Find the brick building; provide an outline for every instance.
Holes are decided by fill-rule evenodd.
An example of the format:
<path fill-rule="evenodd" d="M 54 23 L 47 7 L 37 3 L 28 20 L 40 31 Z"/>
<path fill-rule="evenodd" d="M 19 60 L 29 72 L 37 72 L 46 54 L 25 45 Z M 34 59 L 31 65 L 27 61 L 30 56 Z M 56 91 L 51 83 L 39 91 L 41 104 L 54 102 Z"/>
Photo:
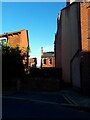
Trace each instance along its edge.
<path fill-rule="evenodd" d="M 90 69 L 89 70 L 90 62 L 90 56 L 89 58 L 90 52 L 90 1 L 88 2 L 74 2 L 70 4 L 67 4 L 67 6 L 61 10 L 60 16 L 59 23 L 58 22 L 59 27 L 57 27 L 57 30 L 59 34 L 56 33 L 55 40 L 55 47 L 56 59 L 55 57 L 56 62 L 55 66 L 57 67 L 59 63 L 59 65 L 62 69 L 62 79 L 67 83 L 69 83 L 73 85 L 74 86 L 81 88 L 86 88 L 89 92 L 90 90 Z M 57 57 L 59 53 L 60 57 Z M 58 44 L 60 45 L 57 45 Z M 57 62 L 58 61 L 60 62 Z"/>
<path fill-rule="evenodd" d="M 41 68 L 55 67 L 55 61 L 54 52 L 44 52 L 42 47 L 41 51 L 42 55 L 41 56 Z"/>
<path fill-rule="evenodd" d="M 25 56 L 24 60 L 23 61 L 23 65 L 24 63 L 27 69 L 28 67 L 28 63 L 29 51 L 28 53 L 27 48 L 29 48 L 29 41 L 28 34 L 28 30 L 23 29 L 25 30 L 20 30 L 18 31 L 5 33 L 0 35 L 0 41 L 6 41 L 8 43 L 10 47 L 14 47 L 19 46 L 22 51 L 21 55 L 22 54 L 26 55 Z"/>
<path fill-rule="evenodd" d="M 29 68 L 36 68 L 37 66 L 37 58 L 29 58 Z"/>

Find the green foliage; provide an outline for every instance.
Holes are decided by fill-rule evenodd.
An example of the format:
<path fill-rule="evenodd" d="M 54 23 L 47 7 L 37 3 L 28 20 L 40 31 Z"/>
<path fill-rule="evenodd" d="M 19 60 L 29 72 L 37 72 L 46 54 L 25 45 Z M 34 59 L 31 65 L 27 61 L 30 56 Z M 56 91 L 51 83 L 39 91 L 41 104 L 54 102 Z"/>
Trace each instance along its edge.
<path fill-rule="evenodd" d="M 26 51 L 29 53 L 30 51 L 31 53 L 30 47 L 27 47 Z"/>
<path fill-rule="evenodd" d="M 16 47 L 16 49 L 20 50 L 18 49 L 20 49 L 20 45 L 17 44 Z"/>
<path fill-rule="evenodd" d="M 7 42 L 2 40 L 1 42 L 0 40 L 0 46 L 4 47 L 8 46 L 8 43 Z"/>
<path fill-rule="evenodd" d="M 21 51 L 21 49 L 20 51 L 18 46 L 16 46 L 16 48 L 9 47 L 8 45 L 2 44 L 2 66 L 3 78 L 6 77 L 8 78 L 13 77 L 18 77 L 22 76 L 23 73 L 24 75 L 24 66 L 22 62 L 24 58 L 25 57 L 20 55 Z"/>

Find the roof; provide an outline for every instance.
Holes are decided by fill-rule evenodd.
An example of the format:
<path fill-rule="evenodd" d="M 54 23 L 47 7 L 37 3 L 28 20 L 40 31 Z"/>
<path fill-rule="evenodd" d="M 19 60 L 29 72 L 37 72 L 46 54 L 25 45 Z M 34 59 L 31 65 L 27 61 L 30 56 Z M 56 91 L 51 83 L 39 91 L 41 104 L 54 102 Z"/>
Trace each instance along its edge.
<path fill-rule="evenodd" d="M 0 37 L 6 37 L 7 33 L 9 35 L 15 34 L 19 34 L 23 31 L 27 29 L 22 29 L 24 30 L 21 30 L 13 32 L 9 32 L 2 34 L 0 34 Z"/>
<path fill-rule="evenodd" d="M 74 2 L 70 3 L 70 4 L 66 6 L 62 9 L 60 10 L 62 11 L 68 8 L 74 4 L 80 4 L 80 2 Z"/>
<path fill-rule="evenodd" d="M 63 11 L 63 10 L 68 8 L 74 4 L 81 4 L 86 3 L 90 3 L 90 0 L 87 1 L 89 2 L 84 1 L 86 2 L 84 2 L 80 1 L 82 2 L 77 2 L 73 1 L 73 2 L 66 6 L 62 9 L 60 10 Z M 90 8 L 90 4 L 89 6 L 86 8 Z"/>
<path fill-rule="evenodd" d="M 54 55 L 54 52 L 44 52 L 42 56 L 42 58 L 51 57 L 55 56 Z"/>

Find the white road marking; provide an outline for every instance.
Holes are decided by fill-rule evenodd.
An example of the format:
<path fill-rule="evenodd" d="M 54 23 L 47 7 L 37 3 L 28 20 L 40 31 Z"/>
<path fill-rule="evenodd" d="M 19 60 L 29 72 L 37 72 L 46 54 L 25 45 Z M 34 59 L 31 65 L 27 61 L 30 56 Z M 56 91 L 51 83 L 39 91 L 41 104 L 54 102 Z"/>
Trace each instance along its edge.
<path fill-rule="evenodd" d="M 63 95 L 63 96 L 69 103 L 73 105 L 74 103 L 74 105 L 78 105 L 75 101 L 70 98 L 70 97 Z"/>

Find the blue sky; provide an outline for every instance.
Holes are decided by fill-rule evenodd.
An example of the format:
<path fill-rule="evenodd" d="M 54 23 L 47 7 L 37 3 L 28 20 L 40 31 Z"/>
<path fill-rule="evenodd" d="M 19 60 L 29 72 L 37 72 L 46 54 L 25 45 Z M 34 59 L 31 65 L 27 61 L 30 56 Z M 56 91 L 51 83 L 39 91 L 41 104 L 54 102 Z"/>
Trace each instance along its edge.
<path fill-rule="evenodd" d="M 38 61 L 38 65 L 40 65 L 41 49 L 42 46 L 45 52 L 46 51 L 54 51 L 54 45 L 55 35 L 57 28 L 57 16 L 61 9 L 65 7 L 65 3 L 61 2 L 3 2 L 2 5 L 2 33 L 6 32 L 10 32 L 19 30 L 26 29 L 28 30 L 29 38 L 29 43 L 31 50 L 30 57 L 37 57 Z"/>

